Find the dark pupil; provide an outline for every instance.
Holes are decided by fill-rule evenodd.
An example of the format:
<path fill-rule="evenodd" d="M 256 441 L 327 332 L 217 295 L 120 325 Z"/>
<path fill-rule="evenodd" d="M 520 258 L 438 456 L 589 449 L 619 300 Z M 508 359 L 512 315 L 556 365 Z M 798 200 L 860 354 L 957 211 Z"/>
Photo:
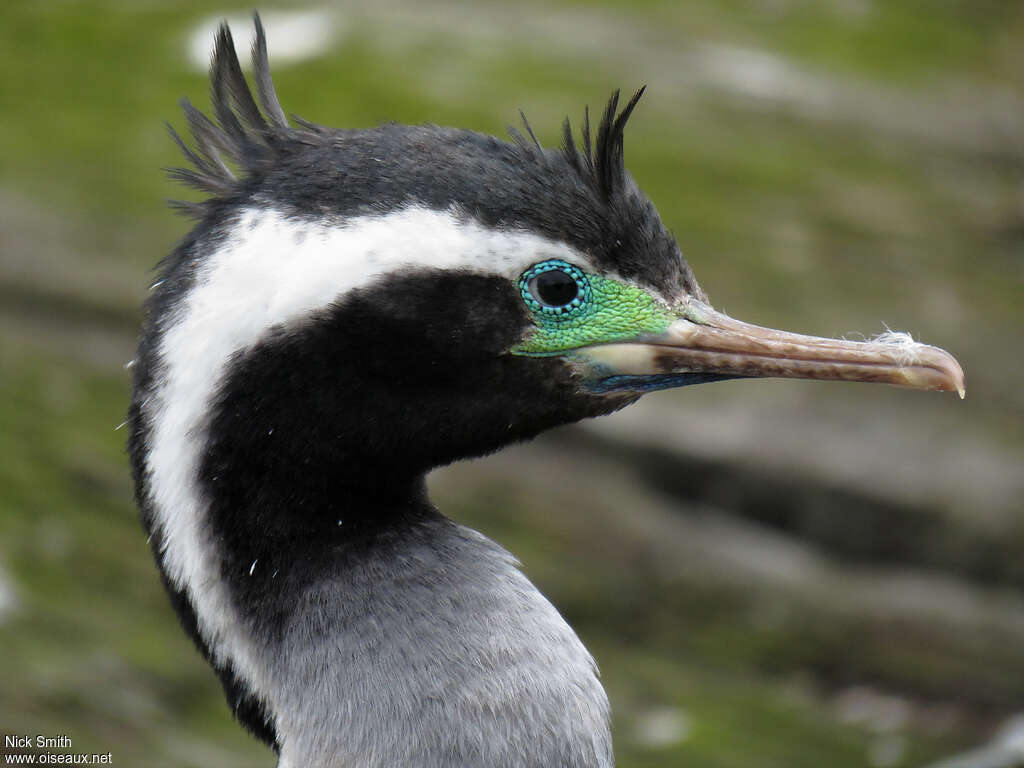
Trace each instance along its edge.
<path fill-rule="evenodd" d="M 537 296 L 544 304 L 554 307 L 560 307 L 568 304 L 578 296 L 579 287 L 575 279 L 568 274 L 558 269 L 554 269 L 539 274 L 535 279 L 535 292 Z"/>

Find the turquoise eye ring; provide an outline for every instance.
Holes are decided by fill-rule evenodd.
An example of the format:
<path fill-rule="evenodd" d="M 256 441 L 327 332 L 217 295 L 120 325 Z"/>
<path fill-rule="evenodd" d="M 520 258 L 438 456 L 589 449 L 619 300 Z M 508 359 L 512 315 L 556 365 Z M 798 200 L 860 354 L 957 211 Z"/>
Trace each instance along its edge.
<path fill-rule="evenodd" d="M 559 259 L 549 259 L 535 265 L 522 274 L 519 280 L 519 288 L 524 301 L 531 310 L 555 317 L 563 317 L 578 314 L 592 298 L 592 291 L 589 279 L 579 268 Z M 551 301 L 551 293 L 560 297 L 559 302 Z M 546 292 L 549 294 L 546 301 L 542 294 Z M 575 293 L 571 292 L 574 283 Z"/>

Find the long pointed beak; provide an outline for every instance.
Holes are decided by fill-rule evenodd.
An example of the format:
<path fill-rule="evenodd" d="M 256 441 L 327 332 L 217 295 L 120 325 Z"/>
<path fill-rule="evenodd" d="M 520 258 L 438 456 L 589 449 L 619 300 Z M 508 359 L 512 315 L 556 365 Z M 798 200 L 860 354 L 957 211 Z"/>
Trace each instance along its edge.
<path fill-rule="evenodd" d="M 837 340 L 780 331 L 738 321 L 698 301 L 690 299 L 664 333 L 646 336 L 625 342 L 592 346 L 581 350 L 589 363 L 604 371 L 606 381 L 626 382 L 606 389 L 629 388 L 629 380 L 654 382 L 639 389 L 661 388 L 657 380 L 664 380 L 664 387 L 679 386 L 693 381 L 743 377 L 771 377 L 884 383 L 911 388 L 958 392 L 962 398 L 965 394 L 963 370 L 954 357 L 944 350 L 915 342 L 908 334 L 887 333 L 868 341 Z"/>

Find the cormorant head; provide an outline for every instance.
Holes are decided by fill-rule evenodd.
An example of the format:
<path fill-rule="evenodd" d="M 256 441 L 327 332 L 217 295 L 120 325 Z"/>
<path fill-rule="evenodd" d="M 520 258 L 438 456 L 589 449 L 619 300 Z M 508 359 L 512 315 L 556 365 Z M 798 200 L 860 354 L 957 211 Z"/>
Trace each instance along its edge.
<path fill-rule="evenodd" d="M 201 204 L 185 204 L 200 222 L 172 256 L 152 303 L 146 345 L 155 353 L 150 370 L 174 368 L 182 398 L 193 403 L 181 419 L 209 430 L 215 455 L 219 440 L 256 462 L 270 444 L 302 466 L 322 460 L 337 473 L 400 464 L 417 472 L 463 456 L 480 454 L 554 426 L 613 411 L 650 391 L 727 378 L 769 376 L 882 382 L 926 389 L 963 390 L 962 371 L 950 355 L 896 334 L 863 343 L 805 337 L 744 324 L 712 309 L 672 236 L 623 166 L 623 131 L 642 90 L 620 109 L 618 95 L 611 97 L 593 137 L 587 115 L 578 137 L 566 120 L 561 149 L 543 149 L 528 126 L 510 142 L 458 129 L 390 124 L 372 130 L 334 131 L 302 121 L 293 128 L 279 106 L 269 74 L 264 36 L 258 20 L 254 57 L 257 103 L 242 74 L 227 27 L 220 29 L 213 65 L 214 121 L 184 103 L 195 149 L 178 142 L 193 168 L 173 172 L 178 178 L 213 195 Z M 341 443 L 358 449 L 350 464 L 333 452 Z M 222 162 L 225 155 L 241 170 L 238 177 Z"/>

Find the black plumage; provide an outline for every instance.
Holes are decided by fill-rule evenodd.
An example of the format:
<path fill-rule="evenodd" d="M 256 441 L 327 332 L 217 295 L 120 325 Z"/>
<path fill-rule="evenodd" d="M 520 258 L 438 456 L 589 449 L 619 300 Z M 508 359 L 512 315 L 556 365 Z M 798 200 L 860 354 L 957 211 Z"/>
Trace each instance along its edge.
<path fill-rule="evenodd" d="M 540 149 L 535 140 L 504 142 L 490 135 L 430 125 L 411 126 L 392 123 L 365 130 L 332 130 L 302 120 L 299 127 L 288 126 L 272 85 L 262 30 L 253 49 L 253 61 L 260 105 L 254 100 L 235 57 L 230 31 L 224 26 L 218 36 L 212 72 L 215 124 L 185 100 L 183 105 L 196 150 L 191 149 L 171 130 L 192 168 L 171 169 L 171 176 L 212 196 L 202 203 L 177 203 L 180 208 L 204 222 L 224 205 L 254 199 L 279 206 L 298 217 L 340 217 L 393 210 L 414 203 L 440 210 L 456 205 L 484 225 L 529 230 L 578 247 L 608 269 L 662 291 L 685 290 L 695 296 L 703 296 L 674 239 L 624 167 L 624 128 L 644 89 L 638 90 L 620 112 L 618 91 L 610 98 L 592 142 L 588 112 L 582 125 L 582 149 L 577 148 L 568 119 L 564 125 L 564 146 L 559 150 Z M 237 178 L 222 160 L 222 155 L 240 169 Z"/>

